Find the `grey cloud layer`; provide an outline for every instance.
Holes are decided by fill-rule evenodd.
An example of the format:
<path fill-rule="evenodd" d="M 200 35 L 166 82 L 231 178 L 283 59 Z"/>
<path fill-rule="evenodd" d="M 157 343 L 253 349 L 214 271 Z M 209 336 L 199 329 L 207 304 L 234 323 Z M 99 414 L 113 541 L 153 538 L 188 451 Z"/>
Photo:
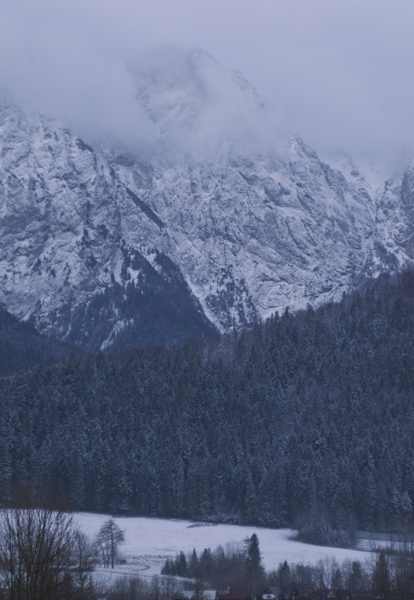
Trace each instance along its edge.
<path fill-rule="evenodd" d="M 198 46 L 215 56 L 227 67 L 240 69 L 246 76 L 276 107 L 284 128 L 302 136 L 319 150 L 330 151 L 340 148 L 353 152 L 384 149 L 392 155 L 411 145 L 414 138 L 414 80 L 413 76 L 414 48 L 411 29 L 414 18 L 414 6 L 411 0 L 348 0 L 344 2 L 333 0 L 206 0 L 117 0 L 95 0 L 64 2 L 53 0 L 12 0 L 0 2 L 0 81 L 18 97 L 34 107 L 51 113 L 92 134 L 98 131 L 131 137 L 131 122 L 139 123 L 141 137 L 148 140 L 153 133 L 134 102 L 134 88 L 125 67 L 127 60 L 146 51 L 152 46 L 169 43 L 185 47 Z"/>

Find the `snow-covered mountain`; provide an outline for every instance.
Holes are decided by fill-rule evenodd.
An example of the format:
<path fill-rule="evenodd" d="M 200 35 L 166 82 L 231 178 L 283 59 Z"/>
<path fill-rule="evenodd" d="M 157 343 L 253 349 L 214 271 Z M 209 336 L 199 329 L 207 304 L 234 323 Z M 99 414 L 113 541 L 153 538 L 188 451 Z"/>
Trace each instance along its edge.
<path fill-rule="evenodd" d="M 179 268 L 164 251 L 170 251 L 170 240 L 164 224 L 151 208 L 121 182 L 112 168 L 85 143 L 45 118 L 27 116 L 11 105 L 3 107 L 0 113 L 0 151 L 2 157 L 0 167 L 0 273 L 1 283 L 0 300 L 8 311 L 22 319 L 32 321 L 40 332 L 89 349 L 121 348 L 133 345 L 149 346 L 176 343 L 188 337 L 208 334 L 213 328 L 204 315 L 198 300 L 191 292 Z"/>
<path fill-rule="evenodd" d="M 39 331 L 91 350 L 174 344 L 190 336 L 198 337 L 248 324 L 288 307 L 295 309 L 336 299 L 365 279 L 386 271 L 395 271 L 412 262 L 414 255 L 414 166 L 388 182 L 375 181 L 350 161 L 341 171 L 328 165 L 298 138 L 285 139 L 277 133 L 271 107 L 240 74 L 227 71 L 217 61 L 202 51 L 167 48 L 142 61 L 130 63 L 130 71 L 136 86 L 137 121 L 130 125 L 138 137 L 143 113 L 152 129 L 153 140 L 136 150 L 121 143 L 91 146 L 51 119 L 26 113 L 5 97 L 0 104 L 0 301 L 11 314 L 34 324 Z"/>

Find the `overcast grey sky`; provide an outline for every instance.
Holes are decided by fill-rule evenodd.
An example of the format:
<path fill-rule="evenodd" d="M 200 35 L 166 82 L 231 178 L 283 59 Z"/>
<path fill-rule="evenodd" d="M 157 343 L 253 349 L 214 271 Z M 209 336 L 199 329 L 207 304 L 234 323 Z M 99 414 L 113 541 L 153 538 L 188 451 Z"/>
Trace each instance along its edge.
<path fill-rule="evenodd" d="M 118 129 L 127 128 L 129 106 L 125 99 L 131 94 L 131 83 L 124 69 L 127 60 L 159 44 L 172 43 L 183 47 L 198 46 L 215 56 L 225 67 L 239 69 L 276 106 L 283 128 L 300 135 L 320 152 L 341 149 L 353 153 L 378 149 L 392 155 L 414 145 L 414 0 L 0 0 L 0 78 L 17 96 L 29 99 L 34 105 L 84 121 L 92 120 L 97 125 L 111 121 Z"/>

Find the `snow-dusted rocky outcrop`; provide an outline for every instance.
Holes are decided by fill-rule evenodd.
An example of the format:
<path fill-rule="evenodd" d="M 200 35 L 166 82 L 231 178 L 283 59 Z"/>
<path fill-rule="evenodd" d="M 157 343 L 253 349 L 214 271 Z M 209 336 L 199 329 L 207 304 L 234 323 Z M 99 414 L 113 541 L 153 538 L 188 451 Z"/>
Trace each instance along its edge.
<path fill-rule="evenodd" d="M 120 181 L 111 167 L 84 142 L 44 118 L 30 117 L 9 104 L 0 113 L 0 300 L 8 311 L 22 319 L 32 321 L 41 332 L 90 349 L 171 344 L 192 336 L 207 335 L 213 328 L 204 315 L 198 300 L 193 296 L 179 268 L 170 259 L 165 251 L 170 251 L 169 235 L 163 222 L 151 209 Z"/>
<path fill-rule="evenodd" d="M 282 139 L 276 135 L 271 109 L 241 75 L 228 72 L 202 51 L 182 52 L 169 49 L 143 63 L 132 63 L 130 69 L 137 86 L 137 102 L 153 128 L 154 139 L 144 152 L 112 146 L 92 147 L 48 118 L 25 114 L 11 102 L 3 99 L 0 109 L 0 301 L 14 316 L 33 322 L 39 331 L 90 349 L 111 349 L 176 343 L 189 336 L 205 336 L 216 328 L 222 331 L 246 325 L 287 307 L 295 309 L 341 297 L 362 280 L 386 270 L 397 270 L 414 260 L 414 168 L 384 185 L 378 193 L 355 166 L 339 171 L 322 162 L 299 138 Z"/>

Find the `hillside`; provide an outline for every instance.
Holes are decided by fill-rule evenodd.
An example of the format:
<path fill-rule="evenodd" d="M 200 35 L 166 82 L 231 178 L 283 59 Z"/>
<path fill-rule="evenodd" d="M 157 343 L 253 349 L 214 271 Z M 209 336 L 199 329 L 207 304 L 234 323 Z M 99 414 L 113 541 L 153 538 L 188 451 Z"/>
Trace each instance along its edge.
<path fill-rule="evenodd" d="M 37 365 L 42 364 L 54 363 L 69 358 L 70 354 L 77 355 L 83 354 L 80 350 L 53 339 L 43 336 L 37 332 L 33 325 L 19 321 L 0 306 L 0 376 L 14 374 L 22 370 L 32 368 Z"/>
<path fill-rule="evenodd" d="M 383 276 L 336 303 L 290 315 L 287 311 L 241 334 L 235 333 L 202 345 L 191 343 L 179 349 L 136 350 L 115 360 L 101 355 L 85 359 L 74 358 L 58 366 L 46 367 L 0 381 L 0 469 L 4 498 L 14 484 L 29 485 L 40 482 L 52 488 L 60 498 L 65 497 L 73 509 L 128 514 L 223 521 L 272 526 L 300 526 L 305 521 L 323 529 L 349 527 L 383 530 L 412 524 L 414 492 L 413 405 L 414 383 L 414 271 L 394 276 Z"/>

